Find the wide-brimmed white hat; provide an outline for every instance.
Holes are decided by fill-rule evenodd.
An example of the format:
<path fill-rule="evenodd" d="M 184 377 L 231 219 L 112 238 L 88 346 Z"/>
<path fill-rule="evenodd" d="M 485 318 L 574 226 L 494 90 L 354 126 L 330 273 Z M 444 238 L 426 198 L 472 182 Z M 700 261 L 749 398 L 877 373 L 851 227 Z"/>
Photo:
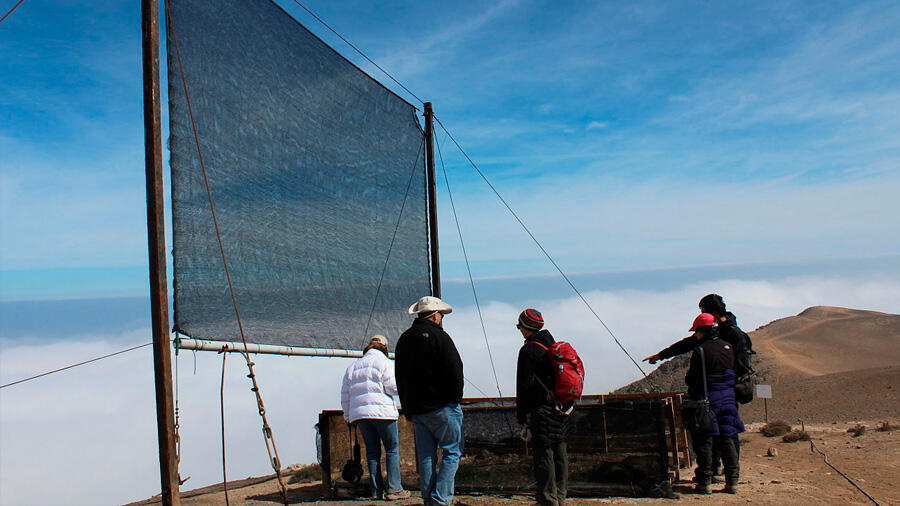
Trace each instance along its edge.
<path fill-rule="evenodd" d="M 437 297 L 429 296 L 421 297 L 415 304 L 411 305 L 408 311 L 411 315 L 423 313 L 429 313 L 437 311 L 444 314 L 451 313 L 452 311 L 452 307 Z"/>

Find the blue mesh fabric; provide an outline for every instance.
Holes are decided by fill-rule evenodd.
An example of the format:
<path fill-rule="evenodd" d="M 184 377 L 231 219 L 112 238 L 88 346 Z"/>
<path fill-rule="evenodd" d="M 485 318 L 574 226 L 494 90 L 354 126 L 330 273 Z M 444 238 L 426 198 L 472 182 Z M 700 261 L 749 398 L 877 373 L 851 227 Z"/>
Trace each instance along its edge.
<path fill-rule="evenodd" d="M 371 334 L 382 333 L 393 343 L 410 322 L 405 308 L 430 290 L 426 192 L 422 131 L 412 107 L 331 49 L 275 4 L 267 0 L 171 0 L 168 36 L 169 99 L 173 213 L 175 330 L 196 339 L 241 340 L 216 237 L 176 57 L 172 27 L 179 48 L 225 249 L 248 342 L 326 348 L 360 348 Z M 399 216 L 400 224 L 377 301 L 376 292 Z M 375 310 L 368 334 L 365 330 L 374 300 Z"/>

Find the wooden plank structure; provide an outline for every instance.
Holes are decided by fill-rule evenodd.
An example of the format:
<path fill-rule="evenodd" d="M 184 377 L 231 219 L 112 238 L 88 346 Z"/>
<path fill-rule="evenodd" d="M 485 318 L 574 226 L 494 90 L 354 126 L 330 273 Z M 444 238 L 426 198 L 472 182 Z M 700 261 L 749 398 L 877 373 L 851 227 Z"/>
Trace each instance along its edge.
<path fill-rule="evenodd" d="M 683 392 L 589 395 L 582 398 L 572 416 L 572 428 L 568 441 L 569 469 L 569 496 L 609 496 L 672 497 L 671 483 L 680 478 L 680 470 L 691 466 L 690 439 L 682 424 L 680 413 Z M 532 493 L 534 485 L 531 447 L 518 435 L 514 398 L 473 398 L 463 400 L 465 444 L 463 456 L 456 477 L 456 489 L 461 493 Z M 351 458 L 350 432 L 339 409 L 321 412 L 318 424 L 323 491 L 326 498 L 365 494 L 365 485 L 354 487 L 342 480 L 340 474 L 345 462 Z M 401 476 L 404 488 L 418 489 L 417 464 L 412 422 L 401 416 L 399 421 Z M 359 436 L 358 441 L 365 457 L 364 443 Z"/>

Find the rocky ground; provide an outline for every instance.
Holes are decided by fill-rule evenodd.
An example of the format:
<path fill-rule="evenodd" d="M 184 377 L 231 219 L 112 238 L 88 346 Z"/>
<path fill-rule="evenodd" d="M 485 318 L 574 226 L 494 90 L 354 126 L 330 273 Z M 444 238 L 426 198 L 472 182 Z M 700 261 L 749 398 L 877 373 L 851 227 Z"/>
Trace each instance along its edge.
<path fill-rule="evenodd" d="M 691 484 L 684 480 L 674 485 L 681 501 L 693 504 L 752 504 L 772 505 L 795 504 L 819 505 L 826 504 L 872 504 L 863 494 L 826 464 L 820 454 L 812 452 L 808 441 L 785 443 L 778 437 L 768 438 L 759 433 L 760 424 L 753 424 L 742 437 L 741 478 L 739 495 L 734 496 L 718 492 L 710 496 L 702 496 L 691 493 Z M 900 488 L 895 484 L 900 472 L 900 429 L 881 433 L 874 428 L 884 420 L 808 425 L 804 426 L 818 448 L 826 453 L 829 461 L 882 504 L 900 504 Z M 272 476 L 231 483 L 229 494 L 230 504 L 279 504 L 278 482 Z M 339 506 L 374 504 L 389 504 L 385 501 L 357 500 L 323 501 L 321 482 L 308 483 L 293 483 L 289 485 L 289 503 L 312 503 Z M 530 496 L 515 496 L 479 495 L 457 497 L 458 504 L 483 505 L 514 505 L 535 503 Z M 182 504 L 225 504 L 225 498 L 220 485 L 184 494 Z M 599 498 L 572 498 L 568 504 L 671 504 L 673 500 L 661 499 Z M 846 431 L 858 424 L 864 425 L 866 430 L 862 435 L 855 437 Z M 404 505 L 421 504 L 421 499 L 415 497 L 393 503 Z M 894 425 L 900 425 L 900 418 L 894 417 L 886 421 Z M 156 499 L 134 504 L 159 504 Z M 720 490 L 722 485 L 714 485 L 713 490 Z"/>

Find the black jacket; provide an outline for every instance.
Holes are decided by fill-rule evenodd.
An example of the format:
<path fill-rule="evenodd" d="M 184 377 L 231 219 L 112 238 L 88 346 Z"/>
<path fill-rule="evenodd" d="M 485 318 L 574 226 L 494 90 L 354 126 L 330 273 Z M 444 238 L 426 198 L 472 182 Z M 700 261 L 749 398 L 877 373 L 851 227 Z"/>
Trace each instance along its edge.
<path fill-rule="evenodd" d="M 727 312 L 725 315 L 726 321 L 719 321 L 717 329 L 719 337 L 729 343 L 733 349 L 735 360 L 735 373 L 738 378 L 752 371 L 750 360 L 750 356 L 753 352 L 750 337 L 741 329 L 736 325 L 736 318 L 733 313 Z"/>
<path fill-rule="evenodd" d="M 547 347 L 551 346 L 555 341 L 550 332 L 545 329 L 530 337 L 519 350 L 517 369 L 517 388 L 516 393 L 517 419 L 520 424 L 526 424 L 528 414 L 542 405 L 553 405 L 552 397 L 547 388 L 551 393 L 554 386 L 554 372 L 552 364 L 545 349 L 533 342 L 538 342 Z M 543 386 L 534 379 L 539 379 Z"/>
<path fill-rule="evenodd" d="M 717 374 L 723 374 L 726 370 L 734 368 L 734 355 L 730 344 L 719 338 L 716 332 L 714 330 L 705 332 L 705 337 L 699 342 L 694 338 L 694 350 L 699 344 L 703 349 L 707 376 Z M 694 399 L 701 398 L 704 390 L 703 379 L 703 369 L 699 352 L 694 351 L 690 359 L 690 365 L 684 380 L 688 387 L 688 397 Z"/>
<path fill-rule="evenodd" d="M 463 364 L 453 341 L 441 326 L 422 318 L 416 318 L 410 328 L 402 334 L 397 343 L 395 354 L 395 369 L 398 391 L 404 414 L 408 417 L 436 410 L 450 403 L 461 401 L 463 392 Z"/>
<path fill-rule="evenodd" d="M 679 355 L 689 352 L 698 346 L 698 339 L 692 335 L 687 337 L 686 337 L 679 341 L 660 351 L 658 354 L 660 360 L 666 360 Z"/>

